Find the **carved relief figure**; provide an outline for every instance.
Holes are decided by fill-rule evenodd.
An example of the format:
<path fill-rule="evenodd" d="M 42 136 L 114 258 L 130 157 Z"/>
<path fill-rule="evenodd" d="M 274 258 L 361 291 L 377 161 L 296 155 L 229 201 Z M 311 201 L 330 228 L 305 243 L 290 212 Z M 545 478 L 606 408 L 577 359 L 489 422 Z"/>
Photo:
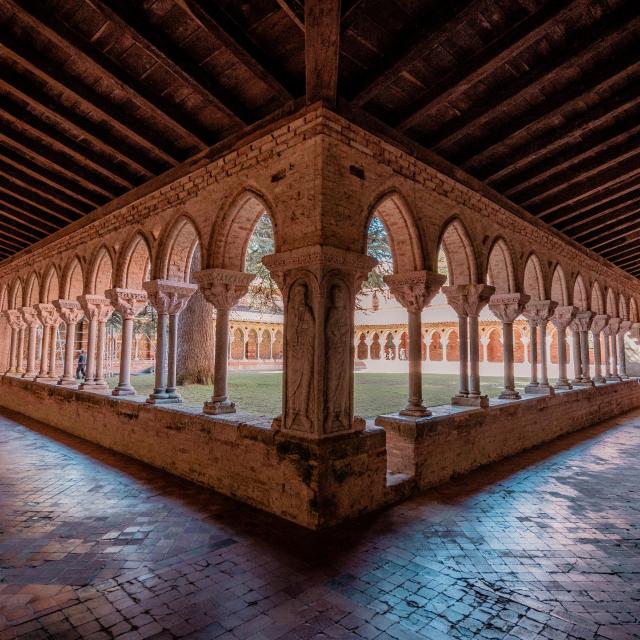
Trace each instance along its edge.
<path fill-rule="evenodd" d="M 289 428 L 296 428 L 310 431 L 314 397 L 312 389 L 315 353 L 314 345 L 315 335 L 315 320 L 312 308 L 308 302 L 308 287 L 305 283 L 299 282 L 292 287 L 289 298 L 287 321 L 286 354 L 288 363 L 286 396 L 287 404 L 287 424 Z"/>
<path fill-rule="evenodd" d="M 326 428 L 328 432 L 343 430 L 350 428 L 349 404 L 350 372 L 352 365 L 351 359 L 350 312 L 347 306 L 348 295 L 343 284 L 335 283 L 330 290 L 330 304 L 327 314 L 325 326 L 325 342 L 326 364 L 325 374 L 326 402 Z"/>

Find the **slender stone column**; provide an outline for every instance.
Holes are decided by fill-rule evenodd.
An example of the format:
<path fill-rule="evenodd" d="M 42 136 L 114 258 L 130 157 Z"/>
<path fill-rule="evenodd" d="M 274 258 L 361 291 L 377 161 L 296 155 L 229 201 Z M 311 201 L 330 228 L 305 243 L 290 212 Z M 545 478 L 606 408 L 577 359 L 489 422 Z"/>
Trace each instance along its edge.
<path fill-rule="evenodd" d="M 353 344 L 355 299 L 360 286 L 376 263 L 372 258 L 335 247 L 315 245 L 265 257 L 263 262 L 280 286 L 283 296 L 285 317 L 283 399 L 283 416 L 274 421 L 274 428 L 281 428 L 284 434 L 294 435 L 299 438 L 325 438 L 338 434 L 342 437 L 365 429 L 365 420 L 353 415 Z"/>
<path fill-rule="evenodd" d="M 50 367 L 49 367 L 51 332 L 51 328 L 55 327 L 55 323 L 57 319 L 57 313 L 53 304 L 38 304 L 34 306 L 43 329 L 42 336 L 42 346 L 41 353 L 40 370 L 36 380 L 41 381 L 50 381 L 49 373 Z"/>
<path fill-rule="evenodd" d="M 36 351 L 37 329 L 39 322 L 35 308 L 29 307 L 22 307 L 20 311 L 28 332 L 27 353 L 27 367 L 22 377 L 29 379 L 33 379 L 37 376 L 36 365 Z"/>
<path fill-rule="evenodd" d="M 235 413 L 235 403 L 229 400 L 227 387 L 229 348 L 229 321 L 230 311 L 247 292 L 249 285 L 255 276 L 243 272 L 221 269 L 211 269 L 194 273 L 194 279 L 201 289 L 206 300 L 214 306 L 216 311 L 214 370 L 214 384 L 212 400 L 204 404 L 203 411 L 209 414 Z"/>
<path fill-rule="evenodd" d="M 622 379 L 629 379 L 626 370 L 626 361 L 625 338 L 626 333 L 631 329 L 632 323 L 627 320 L 623 320 L 620 325 L 617 337 L 618 347 L 618 358 L 619 374 Z"/>
<path fill-rule="evenodd" d="M 63 375 L 57 384 L 68 387 L 77 387 L 77 381 L 75 377 L 74 364 L 75 345 L 77 324 L 82 318 L 84 314 L 79 303 L 71 300 L 58 300 L 53 303 L 66 327 L 64 369 Z"/>
<path fill-rule="evenodd" d="M 495 288 L 484 284 L 460 285 L 448 286 L 441 288 L 449 304 L 458 314 L 460 338 L 460 376 L 461 380 L 460 393 L 452 398 L 452 404 L 457 405 L 486 407 L 489 403 L 487 396 L 481 395 L 480 388 L 479 363 L 479 344 L 478 317 L 481 311 L 495 292 Z M 467 365 L 468 361 L 469 382 L 468 390 L 465 395 Z"/>
<path fill-rule="evenodd" d="M 135 388 L 131 385 L 130 376 L 134 323 L 135 316 L 143 309 L 147 302 L 147 295 L 145 291 L 114 288 L 105 292 L 105 296 L 109 299 L 115 310 L 122 317 L 122 334 L 120 360 L 119 383 L 111 394 L 115 396 L 122 396 L 135 395 Z"/>
<path fill-rule="evenodd" d="M 14 376 L 18 375 L 18 362 L 19 337 L 24 328 L 24 322 L 21 313 L 17 310 L 8 310 L 4 312 L 11 329 L 11 337 L 9 359 L 9 368 L 4 374 L 10 376 Z"/>
<path fill-rule="evenodd" d="M 156 310 L 158 317 L 157 328 L 155 389 L 146 401 L 151 404 L 168 403 L 180 403 L 182 399 L 176 388 L 177 335 L 179 315 L 186 305 L 189 299 L 197 289 L 196 285 L 165 280 L 155 280 L 142 284 L 147 293 L 149 301 Z"/>
<path fill-rule="evenodd" d="M 50 342 L 49 365 L 47 376 L 49 380 L 57 382 L 58 378 L 56 368 L 57 338 L 58 327 L 62 323 L 56 311 L 56 315 L 54 323 L 50 326 Z"/>
<path fill-rule="evenodd" d="M 610 333 L 608 323 L 602 332 L 604 340 L 605 368 L 605 375 L 606 381 L 610 381 L 612 377 L 611 365 L 610 342 Z"/>
<path fill-rule="evenodd" d="M 620 327 L 621 319 L 616 317 L 614 317 L 609 320 L 608 328 L 610 343 L 609 347 L 611 363 L 611 374 L 607 376 L 607 380 L 612 382 L 622 380 L 618 374 L 618 359 L 617 336 Z"/>
<path fill-rule="evenodd" d="M 27 330 L 27 327 L 22 318 L 22 316 L 20 313 L 21 322 L 18 333 L 17 352 L 17 363 L 16 374 L 21 377 L 25 370 L 24 363 L 24 356 L 25 338 Z"/>
<path fill-rule="evenodd" d="M 555 389 L 571 389 L 572 387 L 568 379 L 567 372 L 566 335 L 566 330 L 573 320 L 577 311 L 576 307 L 570 306 L 556 307 L 551 320 L 557 332 L 558 352 L 559 374 Z"/>
<path fill-rule="evenodd" d="M 593 338 L 594 348 L 594 383 L 605 383 L 607 379 L 603 376 L 602 369 L 601 338 L 601 334 L 607 325 L 610 317 L 604 314 L 594 315 L 591 325 L 591 330 Z"/>
<path fill-rule="evenodd" d="M 89 321 L 87 356 L 85 376 L 84 382 L 79 386 L 80 390 L 103 390 L 108 387 L 102 378 L 103 363 L 100 364 L 101 372 L 98 378 L 98 358 L 103 360 L 104 338 L 101 347 L 99 343 L 100 323 L 106 323 L 112 312 L 111 303 L 106 297 L 99 295 L 84 295 L 77 298 L 83 309 L 86 317 Z"/>
<path fill-rule="evenodd" d="M 503 331 L 504 388 L 499 397 L 503 399 L 520 399 L 520 395 L 515 388 L 513 332 L 513 322 L 523 312 L 524 308 L 530 297 L 520 293 L 493 294 L 489 301 L 489 308 L 502 323 Z"/>
<path fill-rule="evenodd" d="M 427 307 L 444 282 L 446 277 L 436 273 L 425 271 L 419 271 L 385 276 L 384 281 L 389 287 L 391 293 L 408 312 L 409 364 L 409 396 L 407 406 L 400 411 L 400 415 L 420 417 L 432 414 L 424 405 L 422 394 L 422 331 L 421 314 L 423 309 Z"/>
<path fill-rule="evenodd" d="M 576 378 L 573 383 L 576 386 L 595 386 L 590 374 L 588 340 L 588 334 L 594 314 L 591 311 L 583 310 L 577 312 L 571 326 L 573 332 L 574 342 L 574 367 L 576 374 Z"/>
<path fill-rule="evenodd" d="M 531 301 L 526 304 L 523 314 L 529 321 L 531 333 L 531 358 L 532 382 L 524 388 L 526 393 L 535 394 L 554 395 L 554 390 L 548 382 L 547 369 L 547 360 L 546 327 L 549 320 L 553 315 L 557 306 L 556 302 L 549 300 L 542 300 L 538 301 Z M 539 343 L 540 349 L 540 355 L 541 373 L 539 383 L 537 380 L 537 329 L 541 330 Z"/>

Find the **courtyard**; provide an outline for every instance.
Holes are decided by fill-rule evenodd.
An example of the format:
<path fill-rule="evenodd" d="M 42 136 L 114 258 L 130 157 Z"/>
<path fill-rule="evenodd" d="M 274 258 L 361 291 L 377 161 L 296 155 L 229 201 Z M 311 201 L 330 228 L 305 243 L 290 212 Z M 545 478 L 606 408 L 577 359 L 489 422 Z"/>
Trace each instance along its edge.
<path fill-rule="evenodd" d="M 382 414 L 396 411 L 404 406 L 407 396 L 407 381 L 405 373 L 378 373 L 356 372 L 354 376 L 354 392 L 355 414 L 370 419 Z M 232 371 L 229 375 L 229 387 L 230 395 L 236 402 L 238 411 L 247 412 L 276 417 L 281 411 L 282 381 L 282 372 Z M 447 405 L 458 390 L 459 379 L 457 375 L 423 374 L 423 395 L 427 406 Z M 189 385 L 178 388 L 186 405 L 202 407 L 203 403 L 211 399 L 211 387 L 206 385 Z M 148 396 L 154 389 L 154 376 L 150 374 L 140 374 L 131 378 L 138 395 Z M 499 377 L 483 376 L 481 388 L 483 393 L 492 398 L 498 396 L 502 389 L 503 379 Z M 118 379 L 114 376 L 108 379 L 111 388 L 116 387 Z M 523 378 L 516 378 L 516 384 L 522 388 L 527 381 Z"/>

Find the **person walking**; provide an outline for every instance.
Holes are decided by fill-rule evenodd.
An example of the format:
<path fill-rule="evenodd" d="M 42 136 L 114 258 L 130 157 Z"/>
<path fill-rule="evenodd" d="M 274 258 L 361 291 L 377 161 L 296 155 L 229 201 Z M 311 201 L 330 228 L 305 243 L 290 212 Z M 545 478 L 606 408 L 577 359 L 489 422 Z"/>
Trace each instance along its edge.
<path fill-rule="evenodd" d="M 86 374 L 85 370 L 86 358 L 84 350 L 80 350 L 78 357 L 78 361 L 76 371 L 76 379 L 85 378 Z"/>

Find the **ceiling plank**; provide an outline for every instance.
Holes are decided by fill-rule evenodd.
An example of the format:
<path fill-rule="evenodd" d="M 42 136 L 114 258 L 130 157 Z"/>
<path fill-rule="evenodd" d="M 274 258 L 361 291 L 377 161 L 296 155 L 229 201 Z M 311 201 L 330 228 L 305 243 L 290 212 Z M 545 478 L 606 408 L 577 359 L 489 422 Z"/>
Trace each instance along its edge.
<path fill-rule="evenodd" d="M 130 2 L 125 10 L 116 0 L 108 4 L 100 0 L 84 0 L 122 31 L 145 52 L 154 58 L 194 92 L 199 94 L 219 111 L 237 128 L 245 127 L 250 118 L 242 106 L 228 96 L 223 88 L 215 83 L 211 75 L 203 72 L 182 53 L 175 44 L 168 41 L 156 27 L 144 24 L 135 8 Z"/>
<path fill-rule="evenodd" d="M 18 185 L 15 182 L 0 176 L 0 191 L 4 200 L 14 204 L 19 199 L 18 205 L 21 206 L 25 203 L 40 210 L 44 216 L 54 217 L 66 224 L 74 221 L 83 214 L 73 216 L 74 212 L 59 205 L 50 200 L 32 192 L 31 190 Z"/>
<path fill-rule="evenodd" d="M 0 230 L 6 235 L 13 237 L 18 241 L 30 244 L 34 241 L 40 240 L 42 236 L 38 236 L 27 231 L 22 228 L 19 228 L 15 225 L 12 226 L 5 222 L 4 220 L 0 219 Z"/>
<path fill-rule="evenodd" d="M 199 150 L 205 149 L 212 141 L 210 135 L 193 122 L 188 122 L 184 114 L 153 93 L 142 83 L 119 67 L 105 54 L 87 42 L 60 20 L 44 6 L 30 0 L 23 1 L 20 5 L 14 0 L 0 0 L 4 4 L 10 7 L 19 18 L 33 30 L 40 33 L 70 56 L 78 58 L 91 67 L 96 69 L 122 92 L 130 97 L 144 110 L 154 114 L 167 127 L 179 133 L 186 140 Z M 30 9 L 24 8 L 27 3 Z"/>
<path fill-rule="evenodd" d="M 585 243 L 602 237 L 611 231 L 622 228 L 628 223 L 632 223 L 640 219 L 638 215 L 640 211 L 640 206 L 623 211 L 623 215 L 615 216 L 608 215 L 607 219 L 596 225 L 590 225 L 578 234 L 571 234 L 572 238 L 581 243 Z M 601 231 L 602 227 L 606 227 L 605 232 Z"/>
<path fill-rule="evenodd" d="M 207 2 L 205 7 L 196 0 L 174 0 L 196 22 L 206 31 L 212 34 L 218 40 L 257 78 L 266 85 L 279 97 L 282 102 L 290 102 L 293 98 L 292 91 L 277 77 L 281 74 L 275 70 L 274 66 L 269 60 L 265 52 L 259 50 L 247 37 L 241 28 L 233 23 L 229 17 L 217 8 L 217 2 Z"/>
<path fill-rule="evenodd" d="M 298 0 L 276 0 L 277 3 L 286 14 L 303 33 L 305 32 L 304 17 L 304 8 Z"/>
<path fill-rule="evenodd" d="M 568 225 L 554 225 L 564 233 L 573 237 L 577 237 L 584 231 L 589 231 L 600 228 L 609 224 L 609 219 L 632 208 L 637 204 L 640 204 L 640 197 L 622 199 L 622 203 L 618 206 L 609 208 L 605 208 L 604 212 L 600 211 L 579 219 Z M 601 220 L 601 222 L 596 221 Z"/>
<path fill-rule="evenodd" d="M 547 34 L 553 23 L 569 19 L 575 8 L 575 0 L 564 0 L 545 4 L 536 12 L 527 16 L 476 56 L 456 66 L 454 70 L 432 86 L 419 100 L 419 106 L 414 105 L 410 110 L 411 114 L 401 119 L 399 129 L 406 132 L 421 121 L 427 111 L 438 109 L 454 96 L 474 84 L 482 81 L 493 73 L 499 66 L 507 63 Z M 362 92 L 356 103 L 361 105 L 374 96 Z"/>
<path fill-rule="evenodd" d="M 35 215 L 27 210 L 28 205 L 24 206 L 14 206 L 14 204 L 5 200 L 5 195 L 0 189 L 0 217 L 12 220 L 19 225 L 23 225 L 35 231 L 45 237 L 49 234 L 57 231 L 59 227 L 41 218 L 42 213 Z M 37 226 L 26 220 L 25 217 L 32 219 L 39 224 Z M 51 228 L 47 229 L 43 228 L 44 225 Z"/>
<path fill-rule="evenodd" d="M 305 49 L 306 83 L 306 97 L 307 103 L 321 101 L 334 106 L 337 102 L 337 94 L 339 63 L 341 5 L 340 0 L 305 0 Z"/>
<path fill-rule="evenodd" d="M 640 229 L 640 219 L 637 218 L 633 220 L 613 227 L 610 232 L 598 236 L 596 239 L 581 243 L 592 250 L 596 250 L 613 242 L 619 242 L 622 238 L 626 237 L 629 231 L 634 231 Z"/>

